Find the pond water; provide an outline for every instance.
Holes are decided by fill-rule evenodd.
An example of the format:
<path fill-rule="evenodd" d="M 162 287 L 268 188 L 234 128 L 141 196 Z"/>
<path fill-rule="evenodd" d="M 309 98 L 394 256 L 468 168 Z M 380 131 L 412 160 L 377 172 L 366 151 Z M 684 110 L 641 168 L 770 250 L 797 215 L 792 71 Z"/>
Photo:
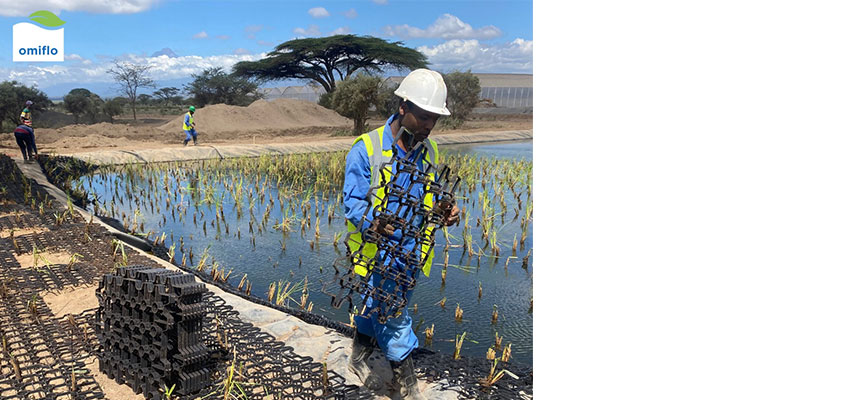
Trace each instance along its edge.
<path fill-rule="evenodd" d="M 332 262 L 344 254 L 345 221 L 340 192 L 345 153 L 321 153 L 280 157 L 105 168 L 98 173 L 81 177 L 76 184 L 96 200 L 98 214 L 114 217 L 134 232 L 145 233 L 172 249 L 174 263 L 231 273 L 227 282 L 236 287 L 244 276 L 251 285 L 251 295 L 267 299 L 270 285 L 275 284 L 275 301 L 286 285 L 292 291 L 278 298 L 292 308 L 312 303 L 312 311 L 343 323 L 351 321 L 347 308 L 333 309 L 328 295 L 322 292 L 322 285 L 330 282 L 329 292 L 335 292 Z M 483 358 L 499 334 L 502 348 L 511 345 L 512 362 L 533 363 L 532 323 L 533 227 L 531 186 L 532 141 L 441 146 L 441 158 L 464 178 L 459 191 L 459 207 L 466 209 L 460 224 L 437 233 L 435 258 L 430 277 L 421 276 L 408 304 L 421 346 L 452 354 L 457 336 L 467 332 L 460 355 Z M 426 347 L 424 330 L 434 325 L 434 341 Z M 463 310 L 463 319 L 457 322 L 454 311 L 459 307 Z M 494 305 L 499 315 L 493 323 Z M 440 275 L 446 269 L 445 283 Z"/>

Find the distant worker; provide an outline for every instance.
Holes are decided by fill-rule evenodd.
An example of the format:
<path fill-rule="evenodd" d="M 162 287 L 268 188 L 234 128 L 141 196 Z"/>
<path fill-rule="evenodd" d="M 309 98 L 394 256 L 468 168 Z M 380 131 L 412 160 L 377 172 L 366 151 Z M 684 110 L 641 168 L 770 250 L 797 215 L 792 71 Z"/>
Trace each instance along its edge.
<path fill-rule="evenodd" d="M 370 186 L 380 185 L 380 179 L 373 175 L 373 171 L 380 171 L 383 163 L 389 160 L 393 153 L 404 159 L 423 159 L 419 156 L 422 151 L 430 163 L 437 165 L 437 143 L 427 137 L 441 115 L 451 115 L 446 106 L 447 89 L 440 73 L 425 69 L 417 69 L 408 74 L 394 93 L 401 98 L 396 114 L 392 115 L 384 125 L 355 139 L 346 159 L 343 200 L 349 232 L 356 232 L 363 216 L 370 220 L 372 212 L 365 212 L 381 202 L 369 196 Z M 412 326 L 412 320 L 405 306 L 395 317 L 388 318 L 384 324 L 380 323 L 377 314 L 368 312 L 381 304 L 371 298 L 365 298 L 365 313 L 355 317 L 356 331 L 349 360 L 348 369 L 359 377 L 366 387 L 376 391 L 382 385 L 372 373 L 366 361 L 373 352 L 375 342 L 389 361 L 393 372 L 393 382 L 398 388 L 403 400 L 424 399 L 418 387 L 418 381 L 410 354 L 420 344 Z M 422 270 L 427 277 L 433 257 L 433 246 L 430 250 L 417 247 L 416 239 L 403 236 L 401 230 L 384 221 L 369 220 L 364 222 L 358 233 L 353 235 L 347 244 L 352 251 L 358 250 L 366 231 L 371 230 L 387 237 L 408 252 L 429 256 Z M 409 178 L 400 180 L 400 185 L 406 185 L 411 195 L 419 199 L 427 206 L 432 205 L 434 199 L 427 196 L 421 184 L 413 184 Z M 446 205 L 445 225 L 454 225 L 459 221 L 457 204 Z M 422 228 L 425 223 L 423 215 L 410 215 L 409 225 Z M 405 260 L 392 258 L 388 263 L 401 271 L 409 271 Z M 378 273 L 372 273 L 367 285 L 374 287 L 385 281 Z M 424 172 L 426 166 L 420 160 L 418 168 Z M 391 174 L 397 174 L 396 166 L 392 165 Z M 365 271 L 358 272 L 355 266 L 355 273 L 365 277 Z M 376 254 L 375 259 L 384 259 L 384 255 Z M 413 151 L 418 142 L 422 144 Z"/>
<path fill-rule="evenodd" d="M 194 116 L 195 108 L 194 106 L 190 106 L 189 111 L 185 114 L 183 124 L 183 129 L 186 135 L 186 137 L 183 143 L 185 147 L 191 138 L 194 145 L 197 145 L 197 134 L 195 128 Z"/>
<path fill-rule="evenodd" d="M 32 101 L 26 100 L 25 107 L 21 113 L 20 118 L 20 123 L 27 126 L 32 127 L 32 119 L 30 107 L 34 104 Z"/>
<path fill-rule="evenodd" d="M 20 124 L 14 131 L 14 135 L 17 143 L 21 150 L 25 162 L 33 162 L 37 156 L 37 149 L 35 143 L 34 133 L 32 128 L 28 125 Z"/>

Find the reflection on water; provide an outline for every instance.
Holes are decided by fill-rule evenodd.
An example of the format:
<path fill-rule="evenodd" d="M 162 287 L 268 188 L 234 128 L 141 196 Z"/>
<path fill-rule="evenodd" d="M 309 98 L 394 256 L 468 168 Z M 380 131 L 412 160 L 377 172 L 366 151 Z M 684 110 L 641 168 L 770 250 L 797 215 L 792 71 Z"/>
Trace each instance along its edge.
<path fill-rule="evenodd" d="M 475 154 L 489 157 L 508 158 L 528 161 L 532 161 L 532 140 L 525 140 L 521 141 L 516 141 L 489 143 L 478 143 L 450 145 L 440 146 L 441 152 L 461 154 Z"/>

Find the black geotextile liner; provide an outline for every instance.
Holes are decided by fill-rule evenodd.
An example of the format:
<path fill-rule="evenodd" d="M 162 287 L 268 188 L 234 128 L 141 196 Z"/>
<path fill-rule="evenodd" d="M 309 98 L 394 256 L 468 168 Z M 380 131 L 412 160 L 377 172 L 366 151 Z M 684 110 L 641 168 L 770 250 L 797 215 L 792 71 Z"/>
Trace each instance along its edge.
<path fill-rule="evenodd" d="M 61 189 L 70 195 L 74 204 L 84 208 L 89 201 L 84 192 L 77 192 L 73 191 L 70 183 L 79 176 L 96 170 L 99 167 L 86 162 L 69 156 L 48 155 L 38 155 L 37 160 L 49 182 Z"/>
<path fill-rule="evenodd" d="M 505 376 L 490 387 L 485 387 L 480 381 L 490 373 L 492 362 L 482 358 L 472 358 L 464 357 L 459 360 L 454 360 L 451 355 L 442 354 L 424 349 L 417 349 L 413 353 L 416 369 L 420 377 L 432 382 L 437 382 L 446 389 L 457 391 L 467 398 L 508 399 L 517 399 L 533 396 L 533 375 L 530 366 L 513 362 L 499 363 L 496 372 L 506 369 L 518 377 Z M 317 325 L 332 329 L 349 337 L 353 337 L 354 331 L 352 327 L 316 314 L 310 313 L 304 310 L 277 305 L 262 298 L 249 295 L 230 284 L 214 281 L 210 275 L 198 273 L 195 269 L 182 267 L 173 263 L 178 268 L 194 275 L 203 282 L 213 285 L 229 293 L 258 304 L 285 312 L 313 325 Z M 231 322 L 247 330 L 256 330 L 256 335 L 263 335 L 261 340 L 267 340 L 287 347 L 252 325 L 235 318 Z M 169 260 L 167 248 L 163 245 L 153 247 L 152 253 L 166 262 Z M 346 391 L 346 398 L 372 398 L 367 394 L 351 391 Z M 69 178 L 73 179 L 95 167 L 89 165 L 78 170 L 76 175 L 70 174 Z M 128 264 L 149 264 L 150 260 L 140 261 L 132 257 Z M 236 361 L 243 359 L 237 348 Z M 58 168 L 55 170 L 76 171 L 72 168 Z M 105 232 L 104 236 L 111 240 L 112 236 Z M 75 165 L 82 162 L 73 158 Z M 233 361 L 233 353 L 227 358 Z M 221 381 L 217 381 L 216 385 L 221 386 Z M 229 313 L 236 313 L 230 309 Z M 296 396 L 291 398 L 305 398 Z"/>
<path fill-rule="evenodd" d="M 7 156 L 0 154 L 0 187 L 0 204 L 22 206 L 37 207 L 39 203 L 50 197 L 45 190 L 38 185 L 34 180 L 28 179 L 24 176 L 13 160 Z"/>

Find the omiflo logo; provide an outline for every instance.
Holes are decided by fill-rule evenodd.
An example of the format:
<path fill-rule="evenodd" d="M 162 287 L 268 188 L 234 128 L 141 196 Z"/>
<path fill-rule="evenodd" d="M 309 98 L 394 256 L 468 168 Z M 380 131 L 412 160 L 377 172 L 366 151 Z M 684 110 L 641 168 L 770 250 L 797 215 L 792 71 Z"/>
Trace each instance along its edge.
<path fill-rule="evenodd" d="M 23 22 L 13 25 L 13 62 L 64 61 L 64 28 L 56 29 L 46 29 L 27 22 Z M 32 21 L 49 28 L 56 28 L 66 23 L 50 11 L 42 10 L 32 13 L 29 17 Z"/>

